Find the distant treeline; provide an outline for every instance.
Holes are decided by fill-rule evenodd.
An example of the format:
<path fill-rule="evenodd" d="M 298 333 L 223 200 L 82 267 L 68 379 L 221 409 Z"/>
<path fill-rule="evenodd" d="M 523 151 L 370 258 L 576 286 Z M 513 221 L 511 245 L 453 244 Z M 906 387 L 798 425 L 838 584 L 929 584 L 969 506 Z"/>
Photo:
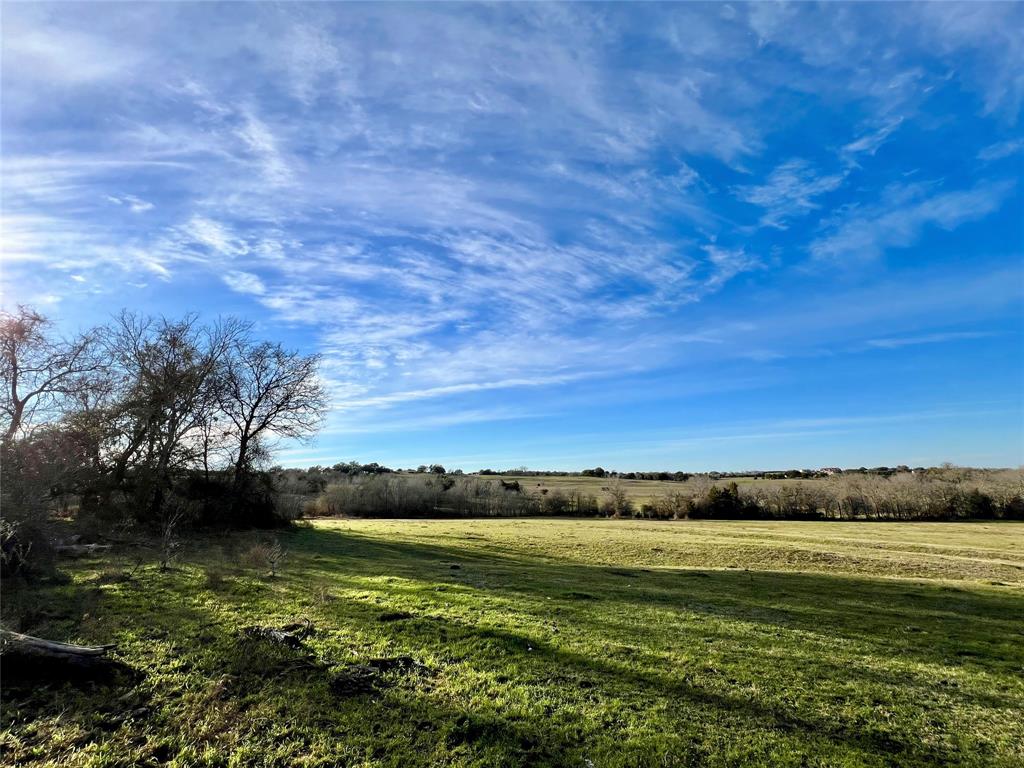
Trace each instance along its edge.
<path fill-rule="evenodd" d="M 881 466 L 870 468 L 864 467 L 843 469 L 836 467 L 813 469 L 764 470 L 736 472 L 719 472 L 653 471 L 623 472 L 596 467 L 575 471 L 533 470 L 523 467 L 504 470 L 482 469 L 474 474 L 483 477 L 587 477 L 603 479 L 637 480 L 684 483 L 693 478 L 706 478 L 717 481 L 727 481 L 731 479 L 751 479 L 778 480 L 827 478 L 842 475 L 864 475 L 886 477 L 903 474 L 922 475 L 945 472 L 957 468 L 952 465 L 928 468 L 900 465 L 895 467 Z M 463 469 L 449 471 L 441 464 L 422 464 L 415 468 L 391 468 L 375 462 L 363 464 L 355 460 L 327 466 L 315 465 L 308 468 L 284 468 L 277 466 L 270 471 L 278 477 L 304 478 L 311 489 L 321 490 L 334 480 L 360 475 L 395 474 L 434 474 L 464 476 Z"/>
<path fill-rule="evenodd" d="M 517 481 L 496 477 L 431 472 L 340 472 L 337 468 L 304 470 L 277 470 L 272 473 L 276 488 L 307 516 L 399 517 L 524 516 L 529 515 L 663 519 L 922 520 L 1024 519 L 1024 475 L 1020 471 L 940 468 L 918 473 L 899 473 L 892 476 L 852 473 L 805 481 L 747 483 L 723 482 L 705 475 L 695 476 L 668 491 L 639 503 L 631 497 L 629 484 L 624 478 L 614 477 L 596 493 L 585 489 L 529 488 Z"/>
<path fill-rule="evenodd" d="M 1018 471 L 949 470 L 917 475 L 837 477 L 815 482 L 738 484 L 733 481 L 721 486 L 714 484 L 702 492 L 668 494 L 631 512 L 634 516 L 667 519 L 689 519 L 929 521 L 1000 519 L 1024 520 L 1024 474 Z"/>

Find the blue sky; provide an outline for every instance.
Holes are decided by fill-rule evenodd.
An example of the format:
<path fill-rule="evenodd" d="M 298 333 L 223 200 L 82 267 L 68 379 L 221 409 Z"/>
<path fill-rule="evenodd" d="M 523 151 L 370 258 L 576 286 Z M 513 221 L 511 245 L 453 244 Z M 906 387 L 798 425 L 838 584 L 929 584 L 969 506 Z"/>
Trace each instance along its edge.
<path fill-rule="evenodd" d="M 1024 463 L 1024 144 L 1020 121 L 1024 88 L 1024 4 L 639 5 L 105 4 L 4 4 L 2 37 L 3 304 L 32 303 L 71 329 L 102 321 L 121 307 L 157 313 L 235 314 L 255 320 L 262 335 L 322 355 L 333 406 L 324 431 L 312 444 L 280 446 L 281 463 L 303 465 L 353 459 L 405 466 L 437 461 L 461 468 L 727 469 L 957 463 L 1008 466 Z"/>

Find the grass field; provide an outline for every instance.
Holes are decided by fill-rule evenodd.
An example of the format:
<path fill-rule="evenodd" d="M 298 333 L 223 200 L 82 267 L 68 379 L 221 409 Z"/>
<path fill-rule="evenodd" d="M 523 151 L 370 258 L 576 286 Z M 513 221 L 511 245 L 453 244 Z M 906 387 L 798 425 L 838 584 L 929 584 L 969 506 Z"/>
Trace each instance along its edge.
<path fill-rule="evenodd" d="M 148 563 L 132 573 L 133 554 L 71 565 L 72 582 L 34 588 L 4 585 L 4 622 L 53 639 L 118 643 L 122 659 L 145 675 L 99 687 L 20 688 L 5 684 L 1 742 L 6 765 L 79 765 L 528 766 L 1019 766 L 1024 764 L 1024 524 L 737 523 L 517 519 L 462 521 L 320 521 L 279 535 L 288 552 L 279 578 L 271 579 L 242 563 L 253 535 L 236 535 L 189 546 L 177 569 L 164 574 Z M 241 634 L 249 624 L 286 624 L 305 616 L 314 623 L 313 660 Z M 408 654 L 424 667 L 384 673 L 369 694 L 331 687 L 348 663 Z"/>

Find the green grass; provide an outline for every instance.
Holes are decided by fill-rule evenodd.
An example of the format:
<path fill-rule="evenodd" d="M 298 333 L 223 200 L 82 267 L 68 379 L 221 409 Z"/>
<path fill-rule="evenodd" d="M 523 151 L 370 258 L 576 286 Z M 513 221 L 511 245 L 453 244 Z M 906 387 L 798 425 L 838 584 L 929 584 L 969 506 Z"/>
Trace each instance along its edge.
<path fill-rule="evenodd" d="M 1019 766 L 1024 764 L 1024 526 L 1012 524 L 919 524 L 676 522 L 519 519 L 462 521 L 324 521 L 280 535 L 289 552 L 280 577 L 273 581 L 238 563 L 252 536 L 240 535 L 191 545 L 178 569 L 167 574 L 145 565 L 129 579 L 100 560 L 71 565 L 72 583 L 33 588 L 5 585 L 3 609 L 6 621 L 55 639 L 118 643 L 123 660 L 145 673 L 136 683 L 27 690 L 5 686 L 1 741 L 5 765 L 347 765 L 788 766 Z M 340 695 L 327 684 L 334 668 L 375 656 L 407 654 L 427 665 L 426 673 L 392 673 L 374 694 Z M 294 655 L 239 636 L 247 624 L 281 624 L 311 618 L 318 631 L 309 642 L 323 668 L 303 667 Z M 116 568 L 131 568 L 128 552 Z"/>

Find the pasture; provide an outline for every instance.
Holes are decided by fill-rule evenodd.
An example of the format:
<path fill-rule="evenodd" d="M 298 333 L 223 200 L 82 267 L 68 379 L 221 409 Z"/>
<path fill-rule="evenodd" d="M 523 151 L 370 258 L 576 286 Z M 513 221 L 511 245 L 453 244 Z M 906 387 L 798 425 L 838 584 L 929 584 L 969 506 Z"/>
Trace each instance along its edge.
<path fill-rule="evenodd" d="M 54 639 L 118 644 L 120 658 L 135 671 L 103 684 L 17 685 L 5 678 L 0 747 L 6 765 L 593 766 L 1016 766 L 1024 764 L 1024 525 L 1011 523 L 840 523 L 559 520 L 533 518 L 490 520 L 321 520 L 274 535 L 287 552 L 274 579 L 250 551 L 263 534 L 227 534 L 187 544 L 173 570 L 161 573 L 147 554 L 127 550 L 107 558 L 75 561 L 65 568 L 71 579 L 33 586 L 4 584 L 4 625 Z M 253 625 L 281 626 L 308 618 L 315 629 L 300 649 L 288 649 L 244 634 Z M 352 674 L 374 659 L 401 659 L 360 688 Z"/>

